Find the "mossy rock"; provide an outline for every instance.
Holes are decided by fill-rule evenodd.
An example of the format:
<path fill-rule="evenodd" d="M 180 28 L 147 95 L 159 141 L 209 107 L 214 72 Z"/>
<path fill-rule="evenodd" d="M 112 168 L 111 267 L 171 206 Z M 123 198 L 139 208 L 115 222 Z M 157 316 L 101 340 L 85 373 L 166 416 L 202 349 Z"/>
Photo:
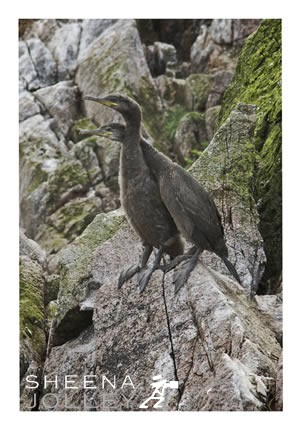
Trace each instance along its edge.
<path fill-rule="evenodd" d="M 194 111 L 190 112 L 188 112 L 184 117 L 189 119 L 196 123 L 202 123 L 204 120 L 204 114 L 200 112 Z"/>
<path fill-rule="evenodd" d="M 257 30 L 246 41 L 241 52 L 233 79 L 224 96 L 220 116 L 220 124 L 224 122 L 234 106 L 239 102 L 254 104 L 258 107 L 256 124 L 254 134 L 254 145 L 259 155 L 257 159 L 256 174 L 253 190 L 256 199 L 260 205 L 260 230 L 264 239 L 268 263 L 265 273 L 265 284 L 270 279 L 276 281 L 282 269 L 282 198 L 281 194 L 282 190 L 281 149 L 282 140 L 281 119 L 282 105 L 281 76 L 281 19 L 269 19 L 263 21 Z"/>
<path fill-rule="evenodd" d="M 63 332 L 64 325 L 66 325 L 66 331 L 72 332 L 72 328 L 76 327 L 76 322 L 77 316 L 80 320 L 80 312 L 77 311 L 80 303 L 86 296 L 88 292 L 88 285 L 91 279 L 91 266 L 95 252 L 101 245 L 115 234 L 125 219 L 124 215 L 117 211 L 113 211 L 106 214 L 102 213 L 96 216 L 93 220 L 79 237 L 61 251 L 60 256 L 60 286 L 57 305 L 57 311 L 55 317 L 55 326 L 60 334 Z M 70 321 L 70 315 L 74 316 Z"/>
<path fill-rule="evenodd" d="M 21 343 L 25 342 L 31 346 L 31 350 L 33 357 L 36 361 L 40 361 L 44 354 L 46 344 L 45 325 L 44 302 L 44 282 L 43 271 L 39 263 L 26 256 L 20 256 L 20 263 L 19 273 L 20 277 L 20 337 Z"/>
<path fill-rule="evenodd" d="M 29 194 L 38 188 L 43 182 L 47 181 L 49 174 L 49 170 L 52 166 L 55 169 L 56 163 L 60 156 L 58 152 L 53 147 L 48 145 L 48 139 L 44 139 L 36 139 L 20 142 L 19 146 L 20 162 L 20 169 L 21 183 L 23 186 L 22 192 Z"/>
<path fill-rule="evenodd" d="M 76 143 L 83 139 L 85 136 L 79 134 L 79 130 L 91 130 L 97 128 L 97 127 L 91 119 L 87 118 L 84 118 L 76 120 L 71 128 L 69 135 L 71 139 L 74 143 Z"/>
<path fill-rule="evenodd" d="M 96 215 L 101 212 L 102 200 L 98 197 L 94 197 L 90 198 L 77 198 L 70 201 L 50 215 L 47 219 L 45 224 L 41 226 L 38 234 L 36 238 L 40 245 L 47 250 L 48 254 L 56 253 L 81 234 L 88 225 L 92 222 Z"/>
<path fill-rule="evenodd" d="M 202 132 L 201 138 L 202 140 L 199 139 L 199 143 L 196 139 L 190 146 L 189 150 L 201 150 L 207 146 L 207 140 L 205 132 L 205 126 L 204 117 L 203 113 L 188 110 L 186 106 L 180 105 L 174 105 L 165 111 L 164 120 L 164 134 L 163 138 L 166 138 L 169 144 L 173 145 L 174 152 L 178 159 L 181 164 L 185 164 L 185 158 L 190 163 L 190 157 L 183 157 L 181 153 L 179 153 L 177 145 L 174 146 L 174 142 L 176 133 L 179 128 L 181 123 L 188 119 L 195 125 L 199 126 L 199 133 Z M 155 141 L 155 147 L 160 150 L 168 154 L 168 151 L 165 151 L 165 147 L 160 140 L 157 144 Z M 193 155 L 195 158 L 197 157 Z"/>
<path fill-rule="evenodd" d="M 168 140 L 171 142 L 173 141 L 178 125 L 181 119 L 187 114 L 188 110 L 184 107 L 179 105 L 175 105 L 165 112 L 164 121 L 165 121 L 164 126 L 165 134 Z"/>
<path fill-rule="evenodd" d="M 29 29 L 29 32 L 31 28 L 35 21 L 38 21 L 35 19 L 19 19 L 19 37 L 20 39 L 24 37 L 24 35 Z"/>
<path fill-rule="evenodd" d="M 68 244 L 68 239 L 64 237 L 62 233 L 59 232 L 52 227 L 46 224 L 42 224 L 39 229 L 39 231 L 36 237 L 36 241 L 46 250 L 48 254 L 54 254 L 63 248 Z"/>
<path fill-rule="evenodd" d="M 42 164 L 41 162 L 35 162 L 31 161 L 30 166 L 32 170 L 31 179 L 30 185 L 29 185 L 27 189 L 28 193 L 32 192 L 36 189 L 45 181 L 47 181 L 48 175 L 48 173 L 43 169 Z"/>
<path fill-rule="evenodd" d="M 212 139 L 218 125 L 218 121 L 220 112 L 221 106 L 217 105 L 219 106 L 214 106 L 207 109 L 205 113 L 205 119 L 206 129 L 208 140 L 209 141 Z"/>
<path fill-rule="evenodd" d="M 245 289 L 252 294 L 256 291 L 264 269 L 266 261 L 263 245 L 263 241 L 258 229 L 259 219 L 253 194 L 257 157 L 257 153 L 253 140 L 253 136 L 256 120 L 256 105 L 238 104 L 223 125 L 218 129 L 209 145 L 201 154 L 198 160 L 193 164 L 189 170 L 194 177 L 204 186 L 213 197 L 222 218 L 229 254 L 229 259 L 234 262 Z M 204 258 L 210 258 L 214 256 L 204 256 Z"/>
<path fill-rule="evenodd" d="M 154 139 L 160 139 L 164 141 L 166 139 L 162 139 L 163 131 L 163 123 L 162 125 L 163 117 L 163 113 L 160 108 L 156 88 L 154 87 L 154 83 L 147 78 L 146 77 L 142 77 L 138 95 L 138 97 L 135 93 L 132 97 L 136 99 L 141 104 L 143 111 L 143 124 L 147 130 Z"/>
<path fill-rule="evenodd" d="M 178 124 L 175 135 L 174 142 L 174 146 L 176 154 L 180 163 L 184 165 L 187 163 L 192 164 L 194 160 L 199 157 L 199 152 L 203 151 L 207 144 L 207 136 L 206 132 L 204 114 L 197 112 L 188 112 L 181 118 Z"/>
<path fill-rule="evenodd" d="M 201 180 L 208 190 L 214 190 L 219 186 L 231 191 L 238 197 L 241 202 L 248 206 L 254 204 L 253 194 L 252 190 L 257 154 L 253 142 L 253 129 L 255 125 L 256 115 L 256 107 L 251 105 L 239 104 L 232 112 L 227 120 L 218 130 L 208 148 L 201 154 L 201 158 L 189 169 L 197 178 Z"/>
<path fill-rule="evenodd" d="M 81 118 L 83 119 L 79 119 L 74 122 L 73 127 L 76 130 L 85 129 L 89 130 L 97 128 L 96 127 L 96 126 L 93 121 L 92 121 L 88 118 Z"/>
<path fill-rule="evenodd" d="M 48 330 L 50 331 L 51 329 L 52 322 L 54 318 L 57 311 L 57 302 L 56 300 L 52 300 L 47 306 L 46 308 L 47 316 L 47 322 L 46 320 Z"/>
<path fill-rule="evenodd" d="M 54 273 L 50 275 L 46 278 L 44 301 L 45 305 L 47 305 L 51 302 L 56 300 L 58 295 L 60 282 L 60 275 Z"/>
<path fill-rule="evenodd" d="M 87 188 L 89 184 L 89 180 L 87 172 L 83 167 L 82 163 L 78 160 L 71 159 L 67 161 L 62 161 L 48 180 L 48 192 L 49 194 L 47 203 L 50 210 L 55 210 L 60 204 L 62 195 L 73 188 L 76 188 L 76 192 L 83 192 Z"/>
<path fill-rule="evenodd" d="M 264 20 L 259 27 L 246 41 L 244 45 L 239 58 L 234 76 L 230 85 L 224 95 L 220 115 L 220 124 L 224 122 L 233 108 L 235 107 L 238 102 L 242 102 L 257 105 L 258 109 L 255 133 L 255 144 L 259 151 L 263 146 L 268 129 L 267 125 L 278 124 L 281 120 L 281 104 L 282 100 L 281 79 L 281 20 L 274 20 Z"/>
<path fill-rule="evenodd" d="M 91 198 L 77 199 L 71 201 L 56 211 L 48 218 L 47 222 L 59 233 L 65 238 L 70 241 L 80 235 L 87 226 L 101 210 L 101 199 L 96 197 Z"/>
<path fill-rule="evenodd" d="M 144 54 L 135 20 L 120 20 L 104 31 L 88 48 L 84 57 L 80 60 L 76 77 L 76 81 L 84 94 L 102 95 L 113 92 L 120 92 L 128 95 L 138 101 L 143 110 L 143 122 L 153 139 L 160 139 L 162 131 L 162 109 L 155 85 L 150 73 Z M 110 122 L 116 115 L 111 109 L 99 108 L 99 105 L 89 102 L 85 102 L 88 115 L 102 125 Z"/>
<path fill-rule="evenodd" d="M 186 80 L 187 89 L 189 89 L 191 94 L 191 102 L 188 107 L 193 110 L 201 112 L 205 110 L 206 105 L 209 94 L 212 88 L 212 79 L 209 75 L 205 74 L 196 73 L 190 75 Z"/>
<path fill-rule="evenodd" d="M 99 161 L 99 156 L 97 153 L 97 147 L 101 152 L 102 148 L 103 140 L 100 136 L 92 136 L 84 139 L 75 144 L 73 148 L 72 147 L 72 152 L 76 158 L 80 161 L 87 172 L 91 185 L 95 185 L 102 181 L 104 177 L 102 169 L 102 161 Z"/>

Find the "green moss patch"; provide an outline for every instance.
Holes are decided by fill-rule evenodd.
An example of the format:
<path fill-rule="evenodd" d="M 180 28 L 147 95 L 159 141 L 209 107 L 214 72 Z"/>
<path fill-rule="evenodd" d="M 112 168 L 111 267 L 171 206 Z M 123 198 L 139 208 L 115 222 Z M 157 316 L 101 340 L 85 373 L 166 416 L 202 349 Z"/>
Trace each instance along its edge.
<path fill-rule="evenodd" d="M 212 87 L 212 80 L 210 76 L 205 74 L 196 73 L 189 76 L 186 81 L 187 86 L 190 88 L 192 96 L 193 105 L 193 109 L 199 111 L 205 111 L 205 108 L 208 97 Z"/>
<path fill-rule="evenodd" d="M 44 299 L 43 295 L 44 285 L 43 273 L 39 264 L 25 256 L 20 256 L 20 263 L 19 273 L 20 279 L 20 340 L 27 339 L 30 343 L 34 352 L 40 357 L 43 355 L 45 348 L 46 340 L 44 328 L 45 324 L 44 305 Z"/>
<path fill-rule="evenodd" d="M 215 190 L 217 185 L 235 193 L 245 206 L 253 205 L 253 183 L 257 153 L 252 141 L 253 135 L 253 127 L 255 124 L 256 107 L 239 104 L 224 124 L 219 129 L 214 138 L 207 149 L 202 152 L 200 160 L 196 161 L 191 168 L 191 173 L 197 178 L 201 177 L 201 182 L 210 190 Z"/>
<path fill-rule="evenodd" d="M 257 108 L 257 120 L 254 132 L 254 144 L 258 154 L 253 189 L 253 193 L 260 206 L 260 230 L 265 242 L 265 249 L 268 261 L 267 267 L 264 278 L 266 284 L 269 278 L 276 280 L 281 271 L 282 263 L 282 252 L 281 248 L 282 236 L 282 198 L 281 194 L 282 190 L 281 149 L 282 140 L 281 119 L 282 106 L 281 75 L 281 19 L 269 19 L 263 21 L 256 32 L 251 35 L 246 41 L 241 52 L 233 79 L 224 96 L 220 116 L 220 124 L 224 122 L 236 104 L 240 102 L 255 104 Z"/>
<path fill-rule="evenodd" d="M 79 134 L 79 130 L 91 130 L 97 128 L 97 126 L 88 118 L 83 118 L 75 121 L 71 129 L 69 134 L 71 139 L 74 143 L 76 143 L 85 137 Z"/>
<path fill-rule="evenodd" d="M 164 128 L 167 139 L 171 142 L 173 141 L 179 122 L 185 115 L 188 111 L 185 107 L 178 105 L 176 105 L 172 107 L 165 113 L 165 121 Z"/>
<path fill-rule="evenodd" d="M 48 223 L 52 226 L 68 240 L 71 241 L 80 234 L 101 210 L 101 199 L 97 200 L 95 197 L 90 199 L 76 199 L 69 202 L 50 216 Z"/>
<path fill-rule="evenodd" d="M 48 205 L 51 209 L 51 206 L 55 208 L 57 203 L 59 202 L 62 195 L 70 189 L 76 186 L 79 188 L 87 188 L 89 184 L 89 179 L 86 171 L 83 167 L 80 161 L 76 160 L 70 160 L 68 161 L 63 161 L 49 178 L 48 183 L 48 193 L 49 191 Z"/>
<path fill-rule="evenodd" d="M 68 311 L 76 307 L 81 300 L 85 297 L 87 287 L 90 276 L 91 264 L 93 260 L 93 256 L 98 247 L 104 242 L 111 238 L 117 231 L 125 218 L 116 210 L 106 214 L 102 213 L 96 216 L 94 220 L 88 226 L 84 231 L 73 243 L 69 245 L 61 252 L 60 263 L 60 288 L 58 302 L 58 311 L 56 317 L 57 326 L 59 325 Z"/>

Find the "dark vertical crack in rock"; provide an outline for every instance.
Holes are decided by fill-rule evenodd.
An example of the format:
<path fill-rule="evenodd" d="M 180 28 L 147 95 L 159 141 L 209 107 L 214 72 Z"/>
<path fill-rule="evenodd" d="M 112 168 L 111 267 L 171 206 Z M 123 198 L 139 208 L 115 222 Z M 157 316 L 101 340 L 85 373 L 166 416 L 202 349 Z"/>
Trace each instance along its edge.
<path fill-rule="evenodd" d="M 168 332 L 170 342 L 171 350 L 171 355 L 170 353 L 173 362 L 174 368 L 174 372 L 175 378 L 178 383 L 178 387 L 179 399 L 178 404 L 181 398 L 182 394 L 182 393 L 179 387 L 179 382 L 177 368 L 174 348 L 172 335 L 170 322 L 167 305 L 165 291 L 165 274 L 163 271 L 162 286 L 162 290 L 164 305 L 165 309 Z"/>

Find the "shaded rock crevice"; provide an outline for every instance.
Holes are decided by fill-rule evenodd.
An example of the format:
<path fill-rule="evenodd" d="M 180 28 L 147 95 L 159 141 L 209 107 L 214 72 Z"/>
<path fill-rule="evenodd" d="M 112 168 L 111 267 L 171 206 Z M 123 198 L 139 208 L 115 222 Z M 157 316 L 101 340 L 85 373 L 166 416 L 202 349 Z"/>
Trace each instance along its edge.
<path fill-rule="evenodd" d="M 93 310 L 81 310 L 79 306 L 69 310 L 68 311 L 64 318 L 64 322 L 63 327 L 58 327 L 53 335 L 50 340 L 50 347 L 63 345 L 68 340 L 74 339 L 79 336 L 81 332 L 92 325 Z M 76 325 L 74 324 L 76 321 Z"/>

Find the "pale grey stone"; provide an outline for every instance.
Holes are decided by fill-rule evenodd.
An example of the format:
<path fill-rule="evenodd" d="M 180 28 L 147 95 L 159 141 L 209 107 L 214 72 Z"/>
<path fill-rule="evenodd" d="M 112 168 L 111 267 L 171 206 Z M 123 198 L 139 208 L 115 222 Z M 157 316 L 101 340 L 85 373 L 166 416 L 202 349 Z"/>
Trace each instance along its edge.
<path fill-rule="evenodd" d="M 19 73 L 20 79 L 25 85 L 25 87 L 31 88 L 38 84 L 37 72 L 36 72 L 34 64 L 30 56 L 27 45 L 24 41 L 20 41 L 19 44 Z"/>
<path fill-rule="evenodd" d="M 46 87 L 35 92 L 34 94 L 38 101 L 40 101 L 44 106 L 49 115 L 55 119 L 57 125 L 65 137 L 73 124 L 78 114 L 78 90 L 72 81 L 63 81 L 49 87 Z"/>
<path fill-rule="evenodd" d="M 48 46 L 57 64 L 58 80 L 61 81 L 69 79 L 73 76 L 75 71 L 77 67 L 77 60 L 79 48 L 81 32 L 81 28 L 80 23 L 67 23 L 58 28 L 49 42 Z"/>
<path fill-rule="evenodd" d="M 149 126 L 150 130 L 157 130 L 162 122 L 161 117 L 161 103 L 157 95 L 157 91 L 146 61 L 137 28 L 134 20 L 118 20 L 115 24 L 109 27 L 95 40 L 89 46 L 84 55 L 80 60 L 76 77 L 76 81 L 83 95 L 93 95 L 95 96 L 104 95 L 110 92 L 130 92 L 139 101 L 144 101 L 143 110 Z M 99 104 L 92 102 L 86 101 L 85 104 L 87 115 L 101 125 L 116 121 L 121 120 L 120 116 L 116 113 L 104 107 L 99 108 Z"/>
<path fill-rule="evenodd" d="M 84 56 L 87 49 L 92 42 L 107 28 L 114 24 L 118 20 L 114 19 L 85 19 L 82 23 L 82 30 L 80 42 L 80 46 L 78 58 L 80 58 Z"/>
<path fill-rule="evenodd" d="M 205 122 L 206 130 L 208 141 L 211 141 L 216 130 L 217 125 L 218 123 L 218 119 L 221 108 L 220 104 L 219 106 L 215 106 L 208 108 L 205 112 Z"/>
<path fill-rule="evenodd" d="M 26 119 L 30 117 L 40 113 L 40 108 L 38 104 L 35 100 L 33 95 L 29 92 L 25 90 L 24 90 L 20 92 L 19 97 L 19 121 L 21 122 Z"/>
<path fill-rule="evenodd" d="M 31 58 L 34 64 L 37 75 L 37 81 L 29 85 L 29 89 L 31 90 L 48 86 L 54 84 L 56 81 L 56 65 L 49 50 L 43 43 L 40 39 L 36 38 L 32 38 L 26 41 Z"/>
<path fill-rule="evenodd" d="M 210 29 L 210 33 L 212 38 L 215 42 L 216 43 L 221 45 L 224 44 L 231 44 L 233 40 L 233 20 L 231 19 L 213 19 Z"/>

